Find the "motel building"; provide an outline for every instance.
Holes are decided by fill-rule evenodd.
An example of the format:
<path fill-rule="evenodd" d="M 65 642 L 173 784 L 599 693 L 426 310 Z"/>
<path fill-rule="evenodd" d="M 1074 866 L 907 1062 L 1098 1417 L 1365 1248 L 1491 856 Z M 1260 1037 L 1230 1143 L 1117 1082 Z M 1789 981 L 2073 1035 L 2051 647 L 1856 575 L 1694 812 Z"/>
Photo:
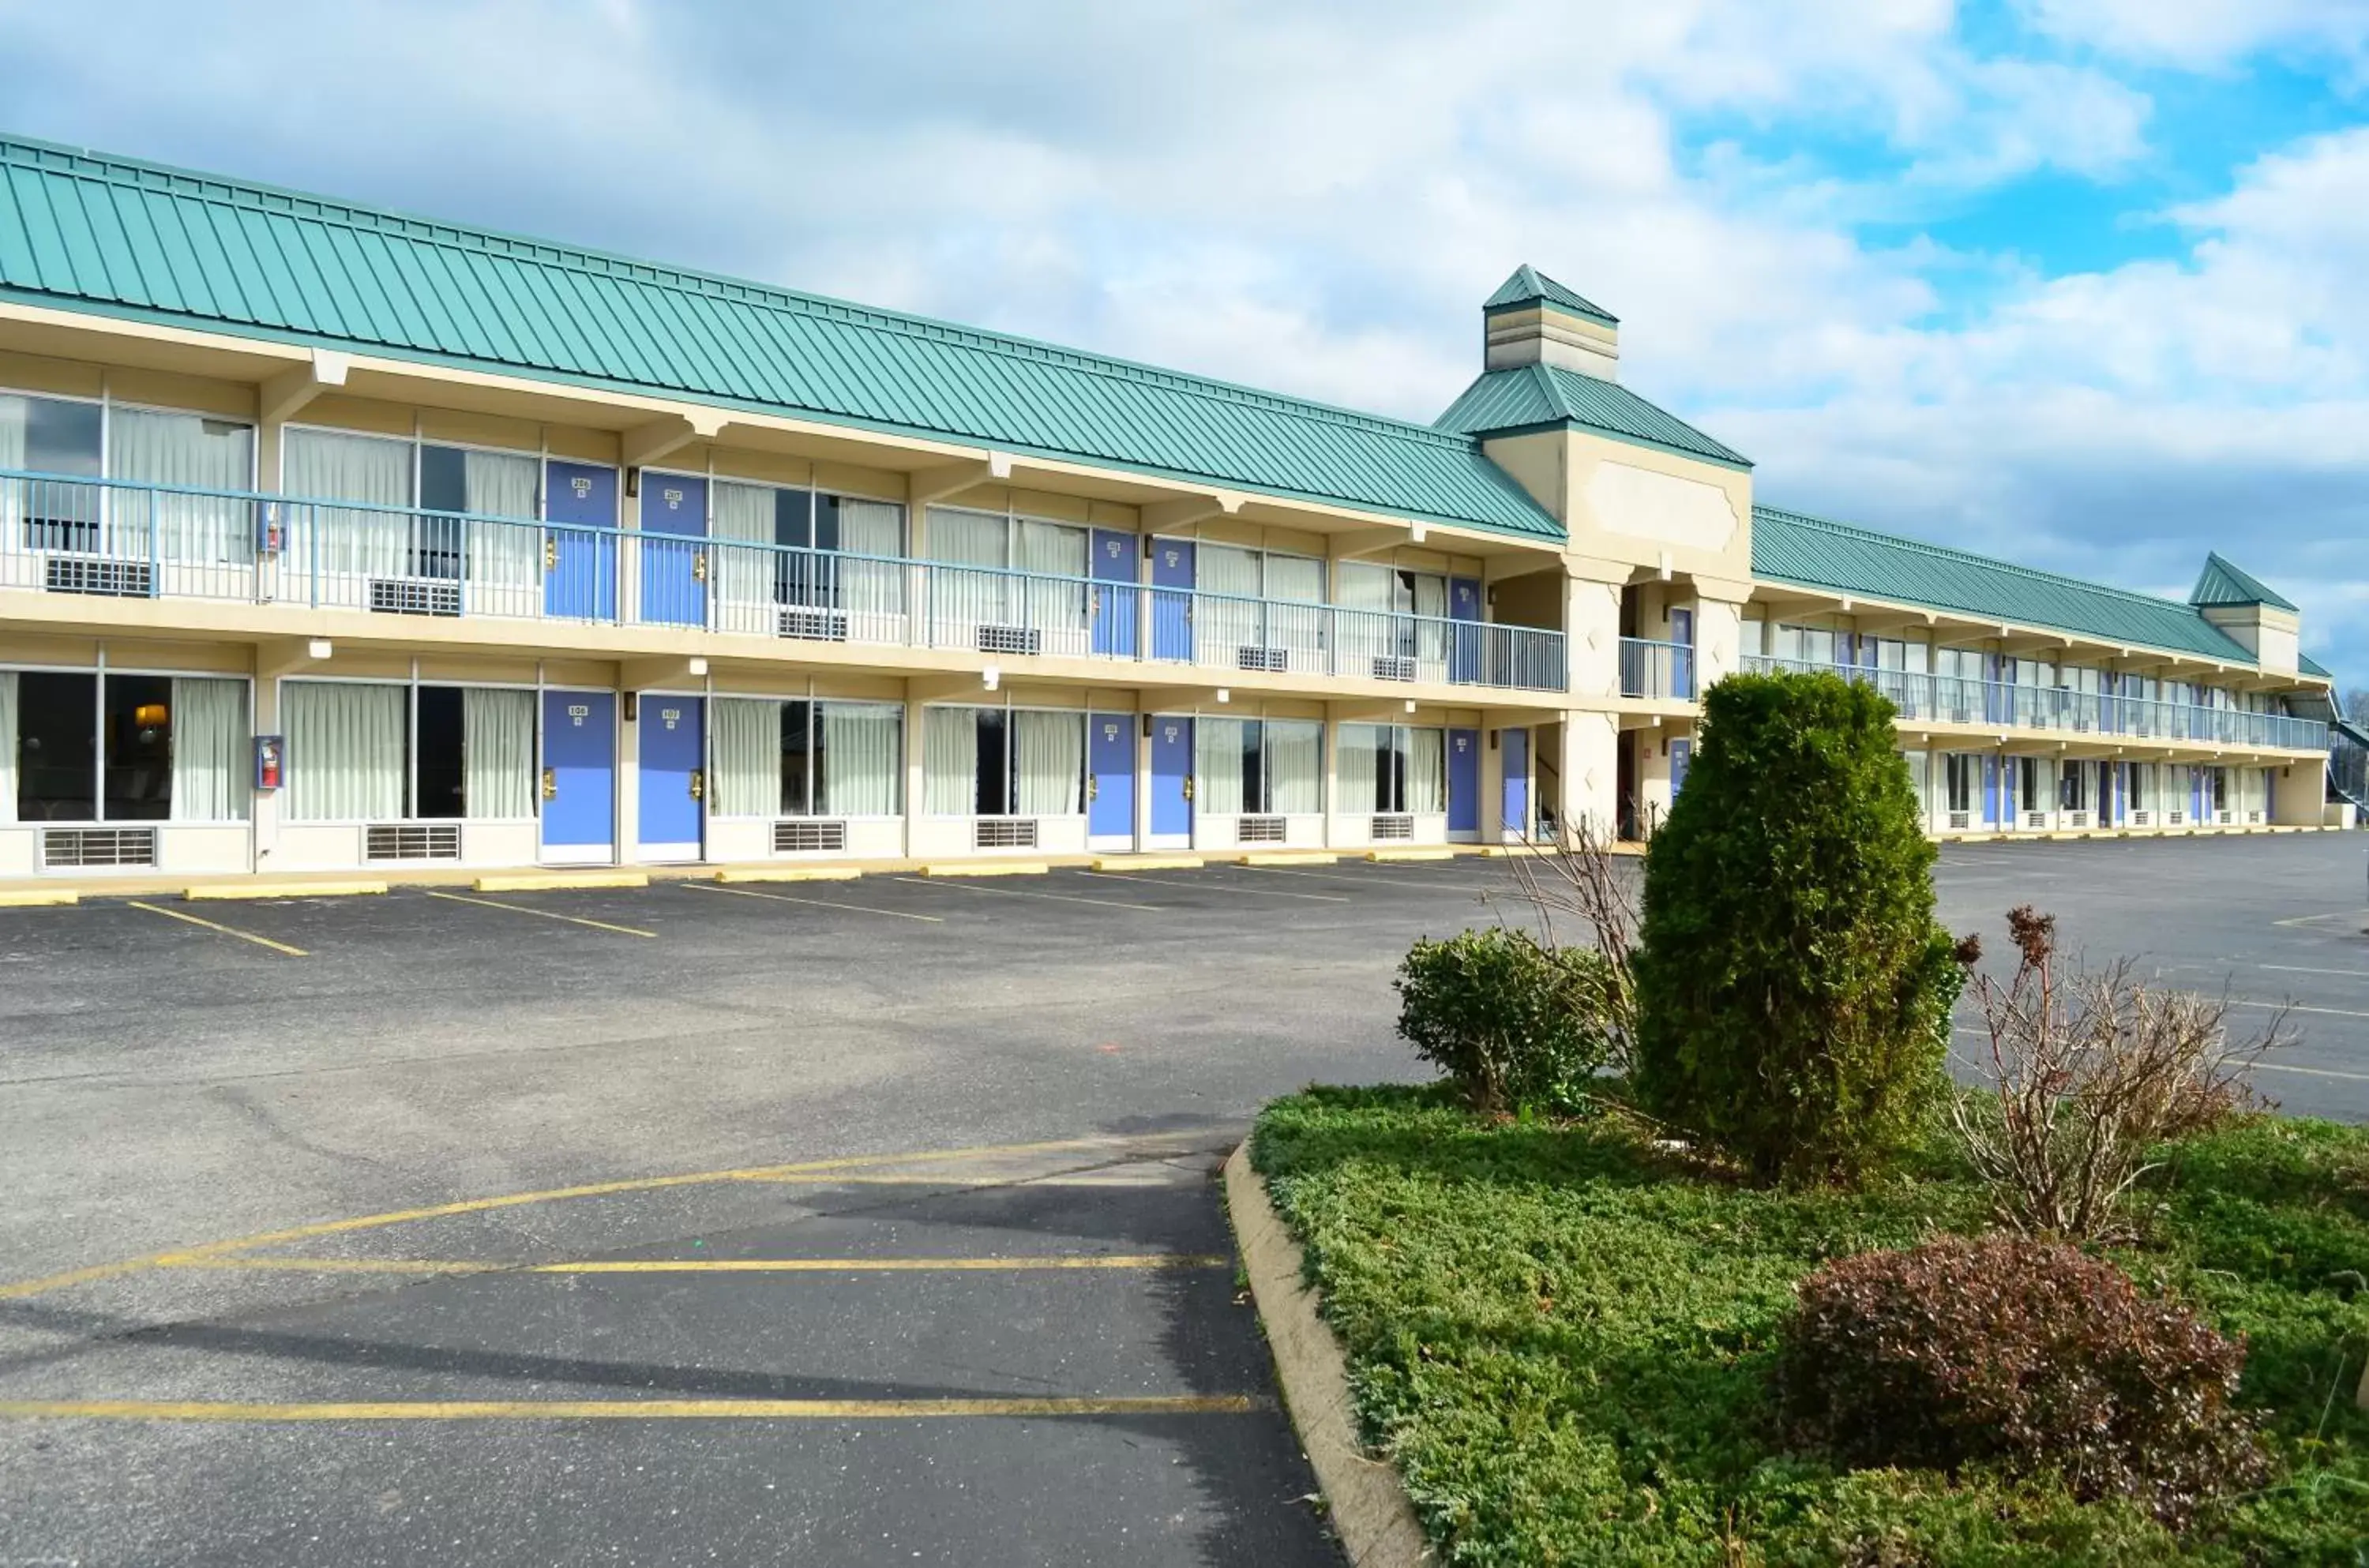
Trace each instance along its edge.
<path fill-rule="evenodd" d="M 1684 782 L 1704 687 L 1736 670 L 1838 670 L 1885 692 L 1936 836 L 2221 832 L 2325 824 L 2329 674 L 2299 653 L 2295 606 L 2217 555 L 2179 603 L 1756 504 L 1747 458 L 1622 387 L 1615 317 L 1525 265 L 1483 303 L 1478 375 L 1424 426 L 892 312 L 51 145 L 0 143 L 0 882 L 90 877 L 914 860 L 1508 844 L 1573 829 L 1648 836 Z"/>

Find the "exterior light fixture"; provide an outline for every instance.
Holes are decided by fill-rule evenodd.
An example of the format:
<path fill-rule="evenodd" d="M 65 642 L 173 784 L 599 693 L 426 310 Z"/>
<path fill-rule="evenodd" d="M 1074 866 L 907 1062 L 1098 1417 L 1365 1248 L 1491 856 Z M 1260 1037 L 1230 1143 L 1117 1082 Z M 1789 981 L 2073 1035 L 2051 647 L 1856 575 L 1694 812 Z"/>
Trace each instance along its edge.
<path fill-rule="evenodd" d="M 333 653 L 333 643 L 327 638 L 315 638 L 309 641 L 308 649 L 308 657 L 315 661 L 325 661 L 330 658 Z"/>

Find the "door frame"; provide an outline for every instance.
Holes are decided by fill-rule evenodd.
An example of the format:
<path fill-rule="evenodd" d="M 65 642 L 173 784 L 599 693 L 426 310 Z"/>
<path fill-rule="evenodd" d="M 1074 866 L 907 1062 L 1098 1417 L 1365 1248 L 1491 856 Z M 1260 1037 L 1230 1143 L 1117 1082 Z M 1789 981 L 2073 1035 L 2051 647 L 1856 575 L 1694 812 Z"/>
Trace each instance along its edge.
<path fill-rule="evenodd" d="M 535 722 L 535 751 L 536 864 L 545 865 L 612 865 L 620 864 L 619 853 L 622 841 L 622 693 L 612 687 L 539 683 L 536 688 Z M 572 692 L 608 697 L 611 703 L 610 748 L 610 837 L 604 859 L 575 852 L 598 851 L 599 845 L 557 845 L 562 853 L 556 856 L 544 838 L 548 814 L 542 792 L 542 774 L 548 770 L 545 725 L 549 698 Z"/>
<path fill-rule="evenodd" d="M 710 829 L 712 763 L 711 692 L 662 688 L 636 690 L 635 750 L 634 775 L 635 824 L 635 862 L 670 864 L 704 863 L 712 836 Z M 697 835 L 693 853 L 687 857 L 670 853 L 654 861 L 639 836 L 643 806 L 643 740 L 648 704 L 671 698 L 698 704 L 699 742 L 694 768 L 701 776 L 701 791 L 695 801 Z M 656 846 L 662 850 L 680 849 L 682 845 L 671 842 Z M 622 748 L 622 715 L 619 728 Z"/>
<path fill-rule="evenodd" d="M 1144 794 L 1146 771 L 1142 764 L 1139 748 L 1143 716 L 1136 711 L 1087 710 L 1086 769 L 1089 795 L 1086 804 L 1086 842 L 1089 852 L 1133 853 L 1139 841 L 1139 824 L 1142 819 L 1139 806 Z M 1122 833 L 1097 834 L 1093 829 L 1095 799 L 1093 793 L 1097 773 L 1094 764 L 1095 741 L 1094 724 L 1110 719 L 1123 720 L 1130 795 L 1127 830 Z"/>

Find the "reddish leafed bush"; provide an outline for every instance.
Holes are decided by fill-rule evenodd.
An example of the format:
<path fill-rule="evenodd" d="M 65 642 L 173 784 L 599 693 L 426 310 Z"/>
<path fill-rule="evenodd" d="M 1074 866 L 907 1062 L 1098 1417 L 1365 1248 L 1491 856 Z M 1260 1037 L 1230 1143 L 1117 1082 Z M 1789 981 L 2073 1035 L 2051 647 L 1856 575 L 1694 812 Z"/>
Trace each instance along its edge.
<path fill-rule="evenodd" d="M 2260 1480 L 2267 1462 L 2249 1419 L 2232 1403 L 2246 1351 L 2178 1303 L 2145 1295 L 2121 1269 L 2068 1245 L 2023 1240 L 1945 1238 L 1907 1251 L 1870 1253 L 1833 1262 L 1802 1281 L 1799 1308 L 1783 1328 L 1779 1371 L 1781 1412 L 1792 1441 L 1825 1450 L 1847 1466 L 1943 1469 L 1982 1462 L 2013 1473 L 2056 1472 L 2077 1498 L 2130 1497 L 2177 1528 L 2204 1501 Z"/>

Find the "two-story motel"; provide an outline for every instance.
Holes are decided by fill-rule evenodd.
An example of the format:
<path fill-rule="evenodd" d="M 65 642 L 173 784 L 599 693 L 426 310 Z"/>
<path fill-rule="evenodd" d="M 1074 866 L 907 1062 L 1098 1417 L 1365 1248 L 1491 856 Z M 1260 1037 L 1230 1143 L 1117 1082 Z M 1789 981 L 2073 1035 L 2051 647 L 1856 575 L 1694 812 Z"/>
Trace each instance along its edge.
<path fill-rule="evenodd" d="M 1483 305 L 1483 372 L 1429 427 L 841 302 L 44 144 L 0 141 L 0 878 L 137 866 L 160 874 L 987 856 L 1508 842 L 1587 820 L 1645 834 L 1683 782 L 1702 686 L 1741 668 L 1839 668 L 1886 691 L 1935 834 L 2204 831 L 2323 823 L 2329 674 L 2300 655 L 2295 607 L 2218 556 L 2182 604 L 1755 505 L 1747 459 L 1619 385 L 1615 317 L 1524 266 Z"/>

